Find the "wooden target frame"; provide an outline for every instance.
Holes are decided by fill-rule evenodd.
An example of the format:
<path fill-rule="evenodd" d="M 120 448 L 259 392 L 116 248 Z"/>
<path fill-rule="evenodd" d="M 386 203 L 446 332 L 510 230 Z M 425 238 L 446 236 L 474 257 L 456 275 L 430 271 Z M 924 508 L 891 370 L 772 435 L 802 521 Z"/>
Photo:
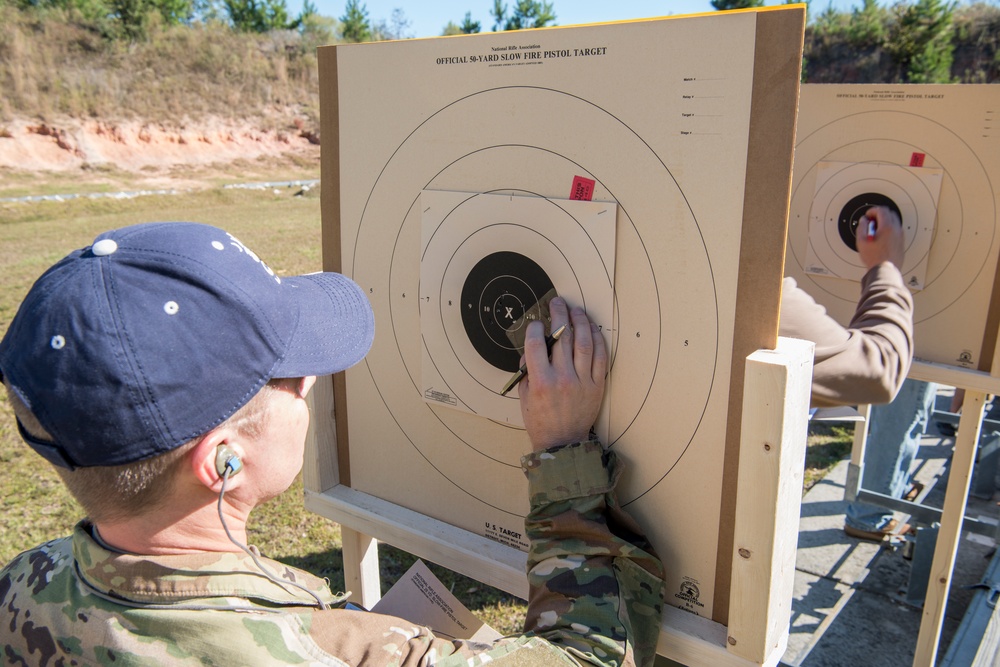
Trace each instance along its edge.
<path fill-rule="evenodd" d="M 646 527 L 668 570 L 668 609 L 661 652 L 679 659 L 713 656 L 717 664 L 776 664 L 786 640 L 794 546 L 793 533 L 799 498 L 780 483 L 795 472 L 796 438 L 804 439 L 811 347 L 788 340 L 775 349 L 804 10 L 792 7 L 489 35 L 320 48 L 324 267 L 352 276 L 368 294 L 376 313 L 376 341 L 365 361 L 315 390 L 314 429 L 305 470 L 307 508 L 343 523 L 349 584 L 367 604 L 378 594 L 373 540 L 384 540 L 515 594 L 524 595 L 524 481 L 516 460 L 528 447 L 525 433 L 488 393 L 497 392 L 510 373 L 471 358 L 452 309 L 504 302 L 508 317 L 513 287 L 472 299 L 452 297 L 488 248 L 516 252 L 515 266 L 541 266 L 558 290 L 576 304 L 593 296 L 580 272 L 608 266 L 613 301 L 599 321 L 613 356 L 604 411 L 609 442 L 631 466 L 621 492 L 627 507 Z M 496 200 L 529 197 L 556 214 L 526 221 L 503 211 Z M 569 200 L 582 192 L 611 214 L 579 213 Z M 607 235 L 574 233 L 588 224 L 613 224 L 614 245 L 592 240 Z M 422 215 L 431 200 L 448 208 L 427 223 Z M 426 257 L 444 258 L 460 271 L 422 265 Z M 758 372 L 773 377 L 743 401 Z M 450 343 L 423 340 L 444 325 Z M 477 295 L 494 279 L 476 276 Z M 759 484 L 762 465 L 775 486 Z M 711 49 L 721 39 L 731 48 Z"/>

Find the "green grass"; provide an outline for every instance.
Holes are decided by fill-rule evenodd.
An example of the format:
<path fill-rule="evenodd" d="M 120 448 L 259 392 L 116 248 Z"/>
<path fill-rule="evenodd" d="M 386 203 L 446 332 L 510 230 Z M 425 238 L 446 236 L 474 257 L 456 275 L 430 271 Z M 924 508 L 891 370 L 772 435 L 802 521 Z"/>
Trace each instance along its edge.
<path fill-rule="evenodd" d="M 805 464 L 803 493 L 807 491 L 827 474 L 833 466 L 845 458 L 849 457 L 853 443 L 854 431 L 853 425 L 848 425 L 824 423 L 811 423 L 809 427 L 809 437 Z"/>
<path fill-rule="evenodd" d="M 85 195 L 97 193 L 131 192 L 145 190 L 167 190 L 174 186 L 167 183 L 182 183 L 180 189 L 198 190 L 216 188 L 235 183 L 312 180 L 319 178 L 319 148 L 302 155 L 289 155 L 278 157 L 262 156 L 256 160 L 241 159 L 225 165 L 176 165 L 160 169 L 148 168 L 139 172 L 123 170 L 103 165 L 88 166 L 81 171 L 71 170 L 60 172 L 32 172 L 8 168 L 0 168 L 0 199 L 71 194 Z M 7 202 L 0 202 L 0 210 L 5 210 L 11 205 Z"/>
<path fill-rule="evenodd" d="M 214 189 L 174 196 L 148 196 L 125 201 L 104 199 L 0 205 L 0 337 L 5 332 L 22 299 L 38 275 L 71 250 L 90 244 L 96 235 L 111 228 L 153 220 L 194 221 L 217 225 L 238 236 L 282 276 L 321 270 L 319 189 L 313 189 L 304 197 L 293 197 L 294 189 L 258 191 Z M 83 513 L 50 467 L 19 440 L 5 392 L 0 392 L 0 483 L 0 567 L 19 552 L 68 533 Z M 268 556 L 328 578 L 335 591 L 345 588 L 339 525 L 304 509 L 301 483 L 295 483 L 288 491 L 253 512 L 248 528 L 250 540 Z M 432 570 L 452 592 L 481 618 L 503 634 L 519 630 L 526 606 L 519 599 L 430 563 Z M 807 487 L 850 451 L 851 429 L 814 425 L 807 457 Z M 383 592 L 414 562 L 411 555 L 382 544 L 379 550 Z"/>

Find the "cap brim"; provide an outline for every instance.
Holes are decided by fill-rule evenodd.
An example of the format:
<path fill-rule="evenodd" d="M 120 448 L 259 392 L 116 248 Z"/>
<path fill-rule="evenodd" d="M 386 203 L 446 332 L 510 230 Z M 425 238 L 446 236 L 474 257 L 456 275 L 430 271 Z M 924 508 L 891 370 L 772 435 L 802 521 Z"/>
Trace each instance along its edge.
<path fill-rule="evenodd" d="M 297 325 L 284 356 L 277 364 L 271 377 L 286 378 L 333 374 L 344 370 L 359 362 L 369 350 L 374 338 L 374 316 L 370 303 L 360 287 L 350 279 L 338 273 L 318 273 L 282 279 L 282 286 L 288 293 L 290 316 L 296 316 Z"/>

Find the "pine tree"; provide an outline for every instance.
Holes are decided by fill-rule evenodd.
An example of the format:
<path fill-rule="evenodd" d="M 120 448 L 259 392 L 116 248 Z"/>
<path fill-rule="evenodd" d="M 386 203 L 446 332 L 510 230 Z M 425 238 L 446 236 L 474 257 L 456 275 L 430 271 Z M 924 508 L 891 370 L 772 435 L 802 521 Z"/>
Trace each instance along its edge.
<path fill-rule="evenodd" d="M 853 8 L 848 26 L 848 38 L 850 42 L 858 46 L 878 46 L 884 43 L 886 32 L 886 27 L 888 11 L 879 7 L 877 0 L 864 0 L 861 8 Z"/>
<path fill-rule="evenodd" d="M 368 18 L 368 13 L 365 5 L 359 5 L 358 0 L 348 0 L 345 9 L 345 15 L 340 18 L 342 26 L 342 36 L 345 41 L 350 42 L 363 42 L 372 40 L 372 32 L 371 25 Z"/>
<path fill-rule="evenodd" d="M 951 81 L 951 68 L 955 48 L 952 42 L 954 4 L 937 0 L 918 0 L 912 4 L 900 4 L 895 7 L 896 20 L 890 25 L 886 47 L 897 67 L 897 80 L 914 83 L 946 83 Z"/>
<path fill-rule="evenodd" d="M 499 0 L 494 0 L 494 8 L 490 11 L 495 20 L 494 31 L 502 27 L 503 31 L 533 28 L 538 28 L 553 24 L 556 18 L 552 2 L 547 2 L 535 0 L 517 0 L 513 12 L 508 19 L 507 14 L 507 6 Z"/>
<path fill-rule="evenodd" d="M 492 29 L 495 33 L 499 29 L 503 29 L 506 18 L 507 9 L 507 5 L 502 2 L 502 0 L 494 0 L 494 4 L 493 8 L 490 12 L 494 19 L 494 25 Z"/>
<path fill-rule="evenodd" d="M 714 9 L 721 11 L 759 7 L 764 6 L 764 0 L 711 0 L 711 4 Z"/>
<path fill-rule="evenodd" d="M 467 12 L 463 21 L 458 27 L 462 34 L 473 34 L 481 32 L 481 25 L 479 21 L 473 21 L 471 17 L 471 12 Z"/>
<path fill-rule="evenodd" d="M 224 0 L 225 8 L 235 29 L 240 31 L 264 33 L 272 30 L 285 29 L 290 27 L 285 0 Z"/>

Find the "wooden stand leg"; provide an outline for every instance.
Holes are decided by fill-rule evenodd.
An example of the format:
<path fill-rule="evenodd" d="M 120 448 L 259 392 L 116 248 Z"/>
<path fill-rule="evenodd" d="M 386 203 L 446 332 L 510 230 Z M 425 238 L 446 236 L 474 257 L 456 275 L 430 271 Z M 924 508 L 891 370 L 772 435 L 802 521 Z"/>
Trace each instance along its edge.
<path fill-rule="evenodd" d="M 980 431 L 986 393 L 970 390 L 966 394 L 950 469 L 943 510 L 922 616 L 920 629 L 913 663 L 914 667 L 931 667 L 935 664 L 941 630 L 957 552 Z"/>
<path fill-rule="evenodd" d="M 346 590 L 351 591 L 350 601 L 370 610 L 381 599 L 377 541 L 372 537 L 342 526 L 342 549 Z"/>
<path fill-rule="evenodd" d="M 776 352 L 758 351 L 747 358 L 736 508 L 729 623 L 727 642 L 729 651 L 756 665 L 776 665 L 783 653 L 788 641 L 808 420 L 808 415 L 814 346 L 811 342 L 780 338 Z"/>
<path fill-rule="evenodd" d="M 857 407 L 859 413 L 863 417 L 863 421 L 856 423 L 855 428 L 847 479 L 845 487 L 845 500 L 849 502 L 855 501 L 860 490 L 864 472 L 864 459 L 867 443 L 868 431 L 872 413 L 871 405 L 864 404 Z"/>

